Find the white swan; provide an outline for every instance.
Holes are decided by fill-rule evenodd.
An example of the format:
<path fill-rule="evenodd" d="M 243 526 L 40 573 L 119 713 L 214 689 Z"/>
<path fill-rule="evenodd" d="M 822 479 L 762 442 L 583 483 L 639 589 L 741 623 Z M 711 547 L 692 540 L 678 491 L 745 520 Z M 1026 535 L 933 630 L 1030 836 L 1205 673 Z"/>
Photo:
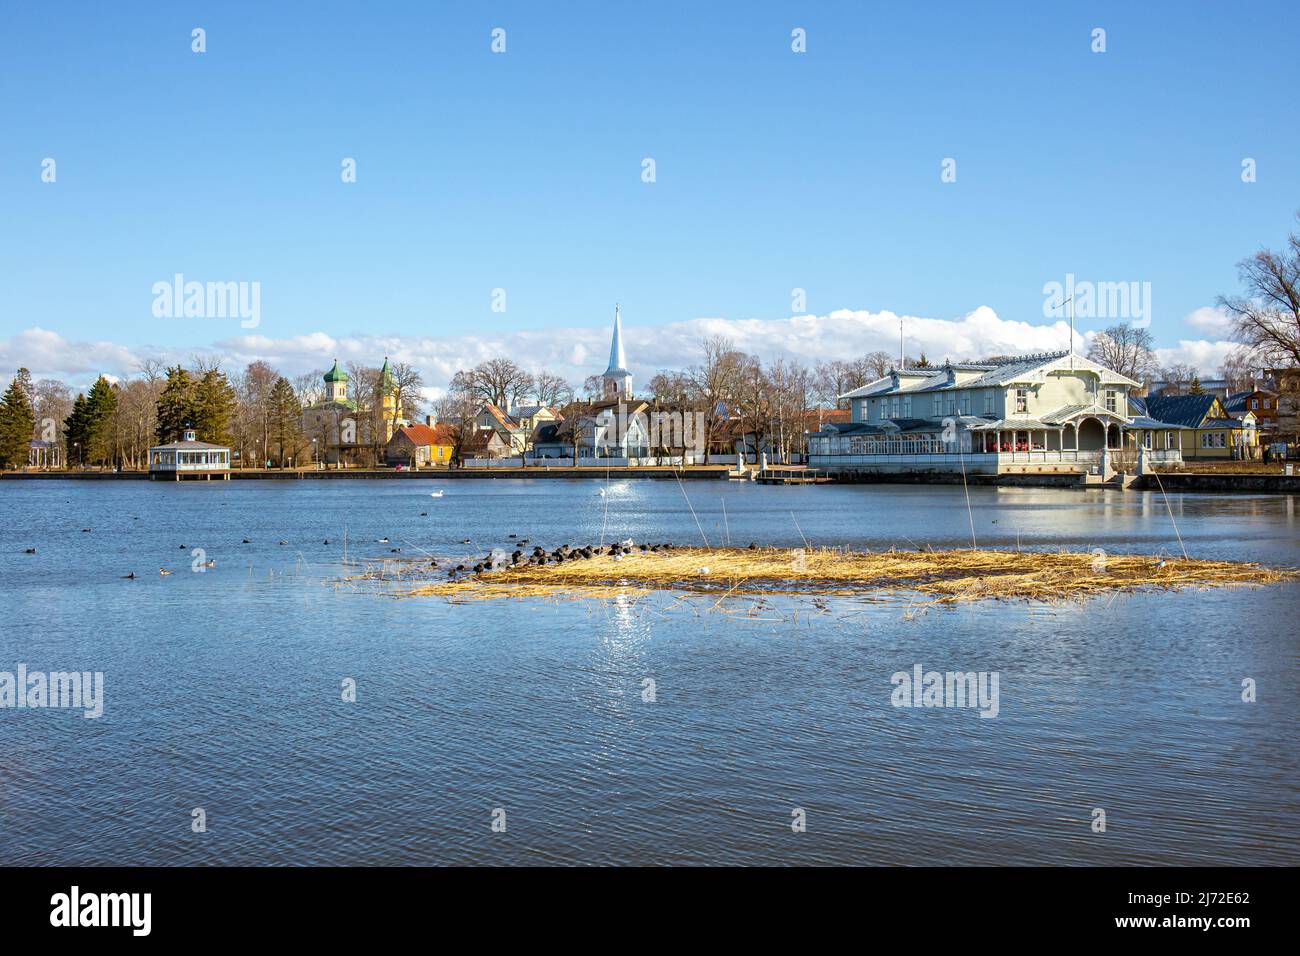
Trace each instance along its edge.
<path fill-rule="evenodd" d="M 444 490 L 438 490 L 436 491 L 430 492 L 430 496 L 436 498 L 441 498 L 444 494 Z"/>

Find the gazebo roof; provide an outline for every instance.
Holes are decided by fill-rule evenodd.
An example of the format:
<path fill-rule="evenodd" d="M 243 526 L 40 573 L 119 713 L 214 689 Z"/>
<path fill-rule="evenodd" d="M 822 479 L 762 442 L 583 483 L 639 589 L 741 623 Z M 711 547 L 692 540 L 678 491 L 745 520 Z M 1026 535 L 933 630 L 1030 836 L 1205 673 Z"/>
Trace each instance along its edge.
<path fill-rule="evenodd" d="M 228 446 L 220 445 L 197 441 L 180 441 L 157 446 L 152 446 L 149 451 L 182 450 L 194 451 L 199 450 L 230 450 Z"/>

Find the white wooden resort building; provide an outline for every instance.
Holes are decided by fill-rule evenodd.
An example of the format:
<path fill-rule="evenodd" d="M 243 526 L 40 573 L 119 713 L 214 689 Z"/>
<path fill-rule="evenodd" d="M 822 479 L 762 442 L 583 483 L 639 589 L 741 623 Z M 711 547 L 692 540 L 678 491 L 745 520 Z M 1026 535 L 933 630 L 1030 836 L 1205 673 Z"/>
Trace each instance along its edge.
<path fill-rule="evenodd" d="M 161 477 L 177 480 L 188 477 L 203 478 L 209 480 L 214 476 L 228 481 L 230 474 L 231 451 L 228 447 L 197 441 L 194 430 L 186 429 L 181 441 L 152 447 L 149 451 L 149 474 L 151 480 Z"/>
<path fill-rule="evenodd" d="M 1131 413 L 1128 394 L 1140 384 L 1082 356 L 1063 352 L 1016 358 L 1000 364 L 948 364 L 938 367 L 901 370 L 840 396 L 850 402 L 851 422 L 830 425 L 808 436 L 809 467 L 841 473 L 904 473 L 963 472 L 981 474 L 1050 473 L 1090 473 L 1107 477 L 1120 461 L 1143 459 L 1147 464 L 1181 462 L 1179 426 Z"/>

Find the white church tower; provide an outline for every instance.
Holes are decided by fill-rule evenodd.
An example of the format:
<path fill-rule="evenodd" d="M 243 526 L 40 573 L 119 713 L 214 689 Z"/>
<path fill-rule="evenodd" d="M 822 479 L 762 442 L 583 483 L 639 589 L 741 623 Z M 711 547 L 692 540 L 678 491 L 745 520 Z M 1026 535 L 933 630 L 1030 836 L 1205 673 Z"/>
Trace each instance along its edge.
<path fill-rule="evenodd" d="M 602 374 L 604 397 L 608 399 L 630 398 L 632 393 L 632 374 L 627 370 L 621 334 L 621 321 L 619 308 L 616 304 L 615 316 L 608 369 Z"/>

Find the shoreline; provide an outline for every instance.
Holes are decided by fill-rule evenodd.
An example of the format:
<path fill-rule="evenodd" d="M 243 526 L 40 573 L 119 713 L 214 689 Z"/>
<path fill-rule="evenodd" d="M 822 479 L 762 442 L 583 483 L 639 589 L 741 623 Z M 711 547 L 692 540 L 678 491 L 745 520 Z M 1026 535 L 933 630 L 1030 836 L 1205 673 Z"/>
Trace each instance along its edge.
<path fill-rule="evenodd" d="M 314 480 L 381 479 L 404 480 L 528 479 L 556 480 L 573 479 L 728 480 L 730 465 L 712 466 L 692 466 L 685 469 L 648 466 L 603 469 L 598 467 L 453 469 L 397 472 L 387 469 L 312 470 L 231 470 L 228 480 Z M 1121 490 L 1239 494 L 1300 494 L 1300 475 L 1196 472 L 1151 474 L 1135 477 L 1125 490 L 1114 484 L 1086 484 L 1082 475 L 1015 473 L 1000 475 L 967 475 L 964 482 L 975 487 L 1051 487 L 1072 490 Z M 944 473 L 858 473 L 850 475 L 832 475 L 830 484 L 962 485 L 961 475 Z M 0 472 L 0 481 L 36 480 L 151 481 L 149 472 L 35 471 L 31 472 Z M 153 480 L 175 484 L 173 476 L 159 476 Z M 195 481 L 211 483 L 201 476 L 192 476 Z M 225 474 L 215 478 L 223 482 Z"/>

